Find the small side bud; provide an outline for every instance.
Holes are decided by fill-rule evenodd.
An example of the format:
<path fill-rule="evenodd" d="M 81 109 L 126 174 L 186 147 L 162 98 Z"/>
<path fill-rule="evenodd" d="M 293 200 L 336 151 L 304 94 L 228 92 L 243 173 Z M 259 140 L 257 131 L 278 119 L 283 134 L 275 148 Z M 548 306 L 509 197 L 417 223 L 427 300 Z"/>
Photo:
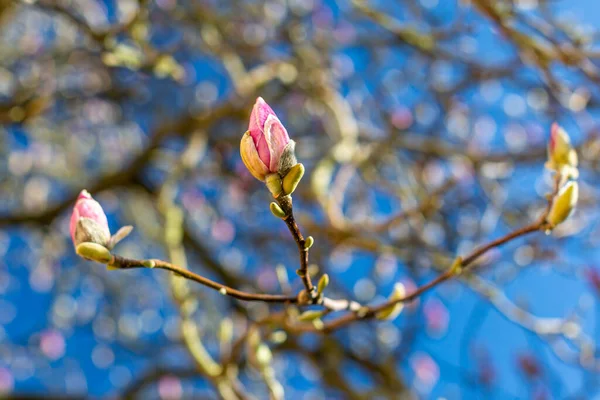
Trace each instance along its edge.
<path fill-rule="evenodd" d="M 297 163 L 290 169 L 283 179 L 283 189 L 286 194 L 289 195 L 293 193 L 301 180 L 305 172 L 305 169 L 302 163 Z"/>
<path fill-rule="evenodd" d="M 305 238 L 305 249 L 309 249 L 313 246 L 314 242 L 314 238 L 311 236 L 309 236 Z"/>
<path fill-rule="evenodd" d="M 319 318 L 315 319 L 312 322 L 313 325 L 316 330 L 320 331 L 324 330 L 325 326 L 323 321 Z"/>
<path fill-rule="evenodd" d="M 304 322 L 309 322 L 322 317 L 323 315 L 323 311 L 317 310 L 309 310 L 302 313 L 302 314 L 298 316 L 298 320 Z"/>
<path fill-rule="evenodd" d="M 281 177 L 276 173 L 272 173 L 274 174 L 270 174 L 266 175 L 265 179 L 265 183 L 267 187 L 273 196 L 274 198 L 278 198 L 282 193 L 283 192 L 282 183 Z"/>
<path fill-rule="evenodd" d="M 576 181 L 568 181 L 560 190 L 556 196 L 553 203 L 547 218 L 547 221 L 553 228 L 567 219 L 574 209 L 578 200 L 578 185 Z"/>
<path fill-rule="evenodd" d="M 80 256 L 88 260 L 94 261 L 99 263 L 106 264 L 110 263 L 112 256 L 109 250 L 105 247 L 96 243 L 84 242 L 77 245 L 76 249 L 76 253 Z"/>
<path fill-rule="evenodd" d="M 142 265 L 147 268 L 153 268 L 157 265 L 156 264 L 153 260 L 144 260 L 143 262 L 142 260 Z"/>
<path fill-rule="evenodd" d="M 277 203 L 273 202 L 270 205 L 270 209 L 272 213 L 275 217 L 283 219 L 286 217 L 285 213 Z"/>
<path fill-rule="evenodd" d="M 404 305 L 402 302 L 398 302 L 380 311 L 376 314 L 376 318 L 382 320 L 392 320 L 396 318 L 400 314 L 404 307 Z M 389 298 L 389 302 L 403 298 L 406 294 L 405 286 L 401 283 L 396 283 L 392 292 Z"/>
<path fill-rule="evenodd" d="M 321 295 L 329 284 L 330 280 L 328 274 L 323 274 L 319 280 L 317 287 L 317 291 L 319 295 Z"/>
<path fill-rule="evenodd" d="M 452 272 L 456 275 L 460 275 L 462 272 L 462 265 L 463 261 L 462 257 L 458 256 L 457 256 L 453 262 L 450 268 Z"/>

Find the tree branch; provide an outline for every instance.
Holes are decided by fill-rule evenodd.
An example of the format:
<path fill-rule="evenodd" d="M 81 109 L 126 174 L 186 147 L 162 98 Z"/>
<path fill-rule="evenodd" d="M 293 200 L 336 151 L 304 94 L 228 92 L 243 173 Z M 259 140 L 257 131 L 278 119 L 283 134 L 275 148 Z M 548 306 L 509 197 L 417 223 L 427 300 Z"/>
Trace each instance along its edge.
<path fill-rule="evenodd" d="M 301 278 L 308 296 L 310 300 L 314 302 L 317 296 L 316 290 L 312 282 L 308 272 L 309 249 L 306 246 L 306 242 L 295 220 L 292 205 L 292 199 L 290 195 L 277 198 L 277 202 L 287 216 L 283 219 L 286 224 L 296 243 L 298 248 L 300 259 L 300 267 L 297 271 L 297 273 Z"/>
<path fill-rule="evenodd" d="M 152 268 L 156 268 L 170 271 L 187 279 L 191 280 L 218 291 L 222 294 L 246 301 L 254 301 L 272 303 L 295 303 L 299 300 L 295 297 L 282 295 L 262 294 L 255 294 L 241 291 L 216 282 L 183 268 L 165 261 L 157 259 L 138 260 L 126 258 L 113 254 L 109 266 L 119 269 Z"/>

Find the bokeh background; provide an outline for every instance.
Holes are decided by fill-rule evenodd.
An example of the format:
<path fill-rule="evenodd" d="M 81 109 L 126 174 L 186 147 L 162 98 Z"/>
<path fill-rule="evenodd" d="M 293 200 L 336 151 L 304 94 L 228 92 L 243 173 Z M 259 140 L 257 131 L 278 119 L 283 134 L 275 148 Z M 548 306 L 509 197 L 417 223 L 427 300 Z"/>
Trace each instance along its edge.
<path fill-rule="evenodd" d="M 109 398 L 173 399 L 227 397 L 218 380 L 208 375 L 198 360 L 205 356 L 226 367 L 239 392 L 233 398 L 267 398 L 281 387 L 289 399 L 435 398 L 454 399 L 582 399 L 598 397 L 598 358 L 600 274 L 598 268 L 598 109 L 600 4 L 595 0 L 409 0 L 405 1 L 287 0 L 1 0 L 0 11 L 0 397 Z M 269 213 L 269 192 L 244 169 L 237 147 L 257 95 L 269 101 L 297 143 L 297 155 L 308 171 L 293 199 L 302 232 L 316 238 L 311 253 L 311 272 L 330 274 L 329 296 L 374 304 L 385 300 L 397 281 L 412 289 L 446 270 L 452 258 L 537 218 L 552 182 L 543 167 L 550 124 L 556 120 L 566 128 L 579 152 L 581 197 L 577 212 L 551 235 L 533 234 L 491 252 L 473 272 L 422 295 L 394 321 L 356 323 L 328 335 L 286 333 L 276 325 L 258 338 L 274 355 L 265 367 L 245 342 L 249 324 L 283 307 L 241 302 L 156 270 L 112 271 L 76 257 L 68 235 L 69 212 L 80 189 L 88 189 L 106 210 L 112 230 L 130 223 L 136 230 L 115 251 L 123 256 L 171 260 L 226 284 L 254 292 L 300 291 L 296 247 L 284 224 Z M 194 327 L 197 336 L 183 335 L 185 323 Z"/>

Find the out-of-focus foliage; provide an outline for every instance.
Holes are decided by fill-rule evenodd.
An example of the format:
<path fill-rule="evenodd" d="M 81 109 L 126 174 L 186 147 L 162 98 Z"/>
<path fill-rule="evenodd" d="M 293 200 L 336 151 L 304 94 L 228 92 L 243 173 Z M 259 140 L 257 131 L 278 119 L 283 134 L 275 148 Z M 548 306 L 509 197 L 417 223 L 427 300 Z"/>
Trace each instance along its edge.
<path fill-rule="evenodd" d="M 140 398 L 193 398 L 239 396 L 302 398 L 584 398 L 598 393 L 596 344 L 600 333 L 597 211 L 599 40 L 600 5 L 591 0 L 411 0 L 407 1 L 295 0 L 242 1 L 208 0 L 0 0 L 0 397 L 38 392 L 58 396 L 128 396 Z M 275 326 L 260 331 L 251 324 L 284 307 L 240 302 L 157 270 L 113 271 L 77 258 L 69 238 L 69 213 L 81 188 L 89 190 L 108 213 L 111 232 L 126 224 L 136 228 L 117 248 L 122 256 L 168 259 L 230 286 L 254 292 L 300 291 L 296 248 L 284 224 L 269 213 L 270 193 L 246 171 L 239 155 L 239 144 L 255 97 L 263 96 L 274 108 L 293 139 L 306 172 L 294 195 L 296 217 L 306 235 L 312 235 L 311 272 L 329 274 L 328 296 L 380 304 L 399 286 L 408 292 L 448 267 L 456 256 L 538 217 L 553 182 L 543 167 L 552 121 L 565 126 L 580 157 L 578 211 L 548 236 L 538 234 L 494 250 L 470 274 L 440 286 L 406 306 L 394 321 L 357 322 L 330 335 L 291 335 Z M 218 386 L 223 375 L 233 384 Z"/>

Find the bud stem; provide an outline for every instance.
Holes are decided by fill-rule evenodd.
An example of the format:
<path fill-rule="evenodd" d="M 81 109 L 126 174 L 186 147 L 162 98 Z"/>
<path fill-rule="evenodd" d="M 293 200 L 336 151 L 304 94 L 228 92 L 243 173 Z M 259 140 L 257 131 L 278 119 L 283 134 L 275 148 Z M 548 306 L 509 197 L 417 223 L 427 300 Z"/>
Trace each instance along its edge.
<path fill-rule="evenodd" d="M 314 286 L 308 273 L 309 255 L 309 248 L 307 248 L 306 240 L 303 236 L 296 222 L 293 214 L 292 197 L 287 194 L 276 199 L 277 202 L 282 210 L 285 214 L 284 222 L 285 222 L 297 245 L 300 259 L 300 267 L 297 271 L 310 298 L 310 302 L 314 304 L 318 298 L 318 294 L 315 286 Z"/>

